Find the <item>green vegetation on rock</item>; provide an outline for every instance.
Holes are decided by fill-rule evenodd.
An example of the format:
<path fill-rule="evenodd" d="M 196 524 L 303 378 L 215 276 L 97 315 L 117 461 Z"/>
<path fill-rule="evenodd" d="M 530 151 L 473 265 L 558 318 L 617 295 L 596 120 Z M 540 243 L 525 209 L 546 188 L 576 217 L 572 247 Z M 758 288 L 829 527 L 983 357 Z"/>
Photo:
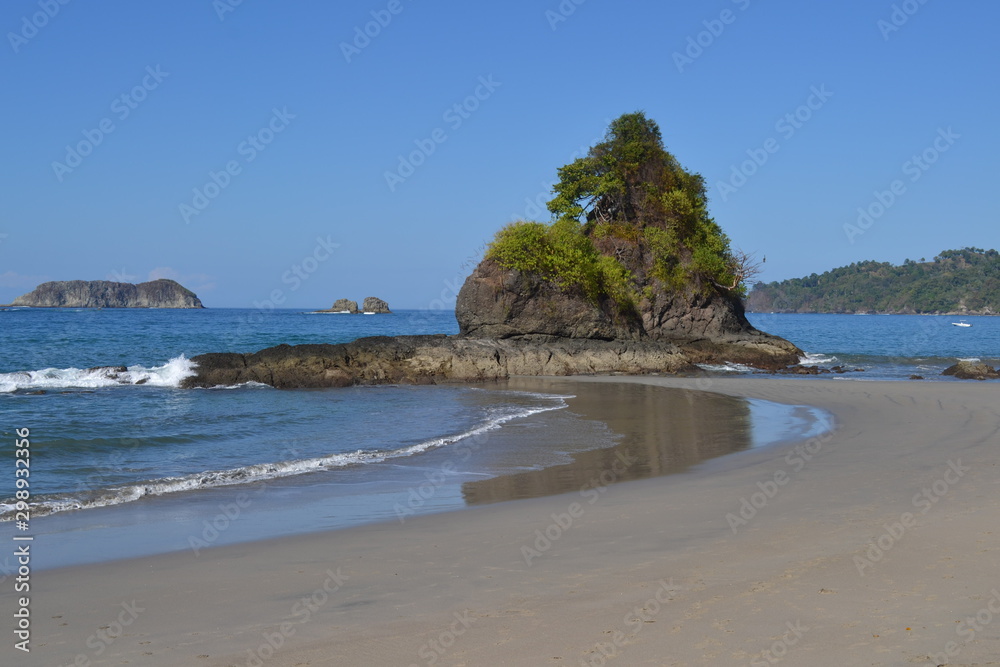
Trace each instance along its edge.
<path fill-rule="evenodd" d="M 907 260 L 900 266 L 872 261 L 856 263 L 817 275 L 777 282 L 756 284 L 748 299 L 748 309 L 759 312 L 866 313 L 969 313 L 1000 314 L 1000 254 L 995 250 L 966 248 L 941 252 L 932 262 Z"/>
<path fill-rule="evenodd" d="M 641 298 L 650 299 L 658 290 L 707 293 L 717 289 L 744 294 L 743 280 L 753 273 L 747 257 L 731 251 L 728 238 L 708 214 L 706 190 L 702 176 L 684 170 L 664 147 L 659 126 L 640 112 L 623 115 L 611 123 L 604 141 L 592 147 L 588 155 L 560 168 L 553 198 L 547 205 L 555 220 L 549 224 L 531 221 L 516 222 L 502 229 L 490 245 L 486 256 L 507 269 L 533 273 L 569 292 L 577 290 L 597 305 L 611 299 L 621 313 L 633 312 Z"/>

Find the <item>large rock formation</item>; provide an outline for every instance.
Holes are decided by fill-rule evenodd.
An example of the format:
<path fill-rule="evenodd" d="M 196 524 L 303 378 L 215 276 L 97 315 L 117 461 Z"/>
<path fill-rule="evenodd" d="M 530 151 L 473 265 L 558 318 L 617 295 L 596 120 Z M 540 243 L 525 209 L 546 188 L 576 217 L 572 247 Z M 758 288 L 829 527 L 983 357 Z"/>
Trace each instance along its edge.
<path fill-rule="evenodd" d="M 278 346 L 251 355 L 223 354 L 197 356 L 198 374 L 187 382 L 198 387 L 256 381 L 279 387 L 315 387 L 405 382 L 423 383 L 447 380 L 481 381 L 516 375 L 679 372 L 699 363 L 735 362 L 772 370 L 797 363 L 803 352 L 787 341 L 755 330 L 744 315 L 739 286 L 757 271 L 750 256 L 730 249 L 728 239 L 708 213 L 704 179 L 683 169 L 664 148 L 659 128 L 641 113 L 627 114 L 612 123 L 604 142 L 593 147 L 588 156 L 562 168 L 549 209 L 556 220 L 551 224 L 524 221 L 507 226 L 497 234 L 484 260 L 462 286 L 455 306 L 461 334 L 453 337 L 411 336 L 361 339 L 345 345 Z"/>
<path fill-rule="evenodd" d="M 194 293 L 173 280 L 160 279 L 138 284 L 103 281 L 56 281 L 44 283 L 31 292 L 15 299 L 12 306 L 42 307 L 101 308 L 203 308 L 201 301 Z"/>
<path fill-rule="evenodd" d="M 362 309 L 366 313 L 391 314 L 389 307 L 387 302 L 377 297 L 364 297 Z"/>
<path fill-rule="evenodd" d="M 455 314 L 463 337 L 502 339 L 545 336 L 557 339 L 612 340 L 671 342 L 686 353 L 691 362 L 728 361 L 772 369 L 797 363 L 802 351 L 788 341 L 756 330 L 747 320 L 740 298 L 722 290 L 677 292 L 661 288 L 653 292 L 652 298 L 643 298 L 633 317 L 625 317 L 614 310 L 591 302 L 582 295 L 563 290 L 536 275 L 505 269 L 488 258 L 478 266 L 459 291 Z"/>
<path fill-rule="evenodd" d="M 694 364 L 729 361 L 773 370 L 797 363 L 802 351 L 787 341 L 755 330 L 745 319 L 739 300 L 720 293 L 713 296 L 654 300 L 643 307 L 642 316 L 630 324 L 620 322 L 583 299 L 567 295 L 527 276 L 504 271 L 487 259 L 467 280 L 459 295 L 457 311 L 461 329 L 460 335 L 371 337 L 336 345 L 280 345 L 251 354 L 215 353 L 193 357 L 198 373 L 185 381 L 185 386 L 202 387 L 258 382 L 281 388 L 310 388 L 399 383 L 426 384 L 448 381 L 492 381 L 516 375 L 635 374 L 698 371 Z M 509 293 L 493 289 L 497 281 L 517 289 Z"/>

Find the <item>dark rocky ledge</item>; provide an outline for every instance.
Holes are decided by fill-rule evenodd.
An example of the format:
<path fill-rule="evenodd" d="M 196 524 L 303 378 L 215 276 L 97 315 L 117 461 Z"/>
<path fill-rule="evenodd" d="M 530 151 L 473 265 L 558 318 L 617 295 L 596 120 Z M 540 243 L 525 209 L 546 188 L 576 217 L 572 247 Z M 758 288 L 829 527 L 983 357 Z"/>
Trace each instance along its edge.
<path fill-rule="evenodd" d="M 693 363 L 731 361 L 773 370 L 797 362 L 797 355 L 786 352 L 778 355 L 775 349 L 752 340 L 723 343 L 697 340 L 679 344 L 666 341 L 611 341 L 542 337 L 523 337 L 515 339 L 485 339 L 439 335 L 429 336 L 369 337 L 344 344 L 280 345 L 249 354 L 213 353 L 195 356 L 196 375 L 184 381 L 185 387 L 208 387 L 258 382 L 280 388 L 316 388 L 361 385 L 494 381 L 517 375 L 540 375 L 677 373 L 697 370 Z"/>

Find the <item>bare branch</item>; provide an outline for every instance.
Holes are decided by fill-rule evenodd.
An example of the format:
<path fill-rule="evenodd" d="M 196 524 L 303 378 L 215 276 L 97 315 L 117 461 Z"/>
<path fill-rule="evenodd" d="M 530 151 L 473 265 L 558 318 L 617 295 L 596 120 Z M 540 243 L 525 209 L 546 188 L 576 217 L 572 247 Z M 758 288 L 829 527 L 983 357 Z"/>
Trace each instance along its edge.
<path fill-rule="evenodd" d="M 761 273 L 762 262 L 758 261 L 754 254 L 745 252 L 739 249 L 732 251 L 732 258 L 730 270 L 734 278 L 733 283 L 727 286 L 714 281 L 712 282 L 718 287 L 728 290 L 733 290 L 738 288 L 742 284 L 749 284 L 755 277 Z"/>

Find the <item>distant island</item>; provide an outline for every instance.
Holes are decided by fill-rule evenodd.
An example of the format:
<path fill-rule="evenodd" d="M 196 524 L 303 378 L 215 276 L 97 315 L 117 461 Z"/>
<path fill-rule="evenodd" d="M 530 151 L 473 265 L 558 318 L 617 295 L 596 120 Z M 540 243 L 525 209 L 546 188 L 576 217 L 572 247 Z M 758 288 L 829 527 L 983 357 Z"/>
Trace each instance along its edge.
<path fill-rule="evenodd" d="M 996 250 L 966 249 L 943 251 L 931 262 L 907 260 L 900 266 L 867 260 L 820 274 L 777 282 L 755 284 L 747 299 L 747 309 L 752 312 L 801 313 L 835 313 L 993 315 L 1000 314 L 1000 253 Z"/>
<path fill-rule="evenodd" d="M 138 284 L 103 281 L 54 281 L 41 284 L 31 292 L 16 298 L 10 306 L 48 308 L 205 308 L 196 294 L 173 280 L 159 279 Z"/>
<path fill-rule="evenodd" d="M 356 314 L 360 313 L 369 314 L 392 314 L 387 302 L 377 297 L 367 297 L 362 301 L 364 302 L 360 310 L 357 302 L 349 299 L 343 298 L 336 300 L 329 309 L 320 310 L 314 312 L 321 313 L 345 313 Z"/>

